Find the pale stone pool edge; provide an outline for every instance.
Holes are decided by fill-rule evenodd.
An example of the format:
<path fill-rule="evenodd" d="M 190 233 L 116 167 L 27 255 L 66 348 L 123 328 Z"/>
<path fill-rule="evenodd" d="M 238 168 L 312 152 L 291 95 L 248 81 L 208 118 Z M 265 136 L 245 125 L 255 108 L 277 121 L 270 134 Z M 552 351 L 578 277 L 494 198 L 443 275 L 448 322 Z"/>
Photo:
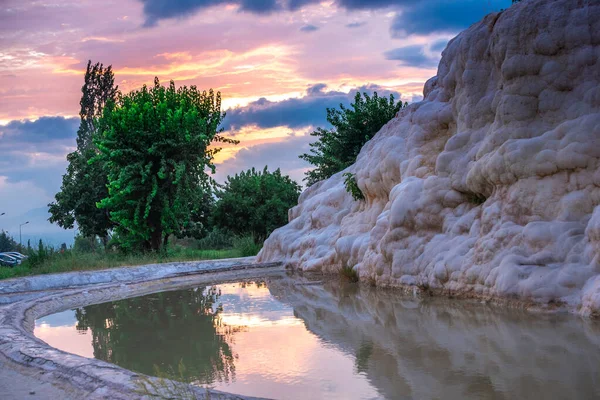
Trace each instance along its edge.
<path fill-rule="evenodd" d="M 145 382 L 157 382 L 157 380 L 96 359 L 89 359 L 64 352 L 50 346 L 35 337 L 33 331 L 36 319 L 71 308 L 191 286 L 262 277 L 284 275 L 284 269 L 281 262 L 254 264 L 254 258 L 248 258 L 154 265 L 85 272 L 83 276 L 72 273 L 47 275 L 38 277 L 19 278 L 0 282 L 0 303 L 5 303 L 0 308 L 0 357 L 5 360 L 3 367 L 27 373 L 44 382 L 50 383 L 70 393 L 84 394 L 88 399 L 125 399 L 162 398 L 161 393 L 151 390 L 155 395 L 151 396 L 140 393 L 140 378 Z M 204 389 L 191 387 L 198 399 L 254 399 L 249 397 L 213 391 L 208 396 Z M 50 277 L 45 283 L 39 278 Z M 185 384 L 184 392 L 191 389 Z"/>

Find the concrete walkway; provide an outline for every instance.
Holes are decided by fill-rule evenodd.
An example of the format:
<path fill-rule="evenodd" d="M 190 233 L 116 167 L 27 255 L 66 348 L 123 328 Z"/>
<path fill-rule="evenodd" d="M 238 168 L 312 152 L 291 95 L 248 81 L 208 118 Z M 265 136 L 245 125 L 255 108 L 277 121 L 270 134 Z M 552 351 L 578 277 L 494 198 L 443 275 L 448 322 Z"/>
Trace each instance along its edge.
<path fill-rule="evenodd" d="M 66 388 L 60 388 L 45 380 L 43 376 L 46 372 L 33 370 L 30 371 L 26 368 L 21 367 L 0 356 L 0 399 L 5 400 L 75 400 L 83 398 L 86 394 L 78 392 L 72 388 L 69 392 Z"/>

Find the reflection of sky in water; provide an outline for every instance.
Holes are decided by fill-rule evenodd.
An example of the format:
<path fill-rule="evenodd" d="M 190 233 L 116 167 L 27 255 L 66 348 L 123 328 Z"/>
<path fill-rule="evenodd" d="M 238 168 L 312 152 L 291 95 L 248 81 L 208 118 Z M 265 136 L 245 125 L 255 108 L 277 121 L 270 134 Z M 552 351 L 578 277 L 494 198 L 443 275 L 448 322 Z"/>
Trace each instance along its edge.
<path fill-rule="evenodd" d="M 72 310 L 67 310 L 62 312 L 48 316 L 42 318 L 36 321 L 36 328 L 40 325 L 44 325 L 50 327 L 75 326 L 77 320 L 75 316 L 75 312 Z"/>
<path fill-rule="evenodd" d="M 74 310 L 67 310 L 59 313 L 44 317 L 36 321 L 35 330 L 35 335 L 49 344 L 62 350 L 79 355 L 84 357 L 93 358 L 93 349 L 90 336 L 82 332 L 78 332 L 75 327 L 77 323 L 77 319 Z"/>
<path fill-rule="evenodd" d="M 336 280 L 321 284 L 299 285 L 289 280 L 275 280 L 268 288 L 261 284 L 221 284 L 213 291 L 203 288 L 162 293 L 85 308 L 86 312 L 67 311 L 37 320 L 35 334 L 51 345 L 82 356 L 99 358 L 139 372 L 152 373 L 152 365 L 172 366 L 185 359 L 189 380 L 225 391 L 253 396 L 290 399 L 364 399 L 379 398 L 402 399 L 509 399 L 532 398 L 555 399 L 600 399 L 600 324 L 596 321 L 585 321 L 566 315 L 538 315 L 465 302 L 406 297 L 395 291 L 343 284 Z M 76 326 L 90 327 L 85 334 L 77 333 Z"/>
<path fill-rule="evenodd" d="M 274 324 L 287 323 L 302 323 L 293 316 L 293 308 L 278 301 L 271 294 L 265 285 L 258 287 L 254 284 L 249 284 L 244 287 L 238 284 L 226 284 L 219 285 L 220 295 L 218 303 L 213 306 L 213 312 L 221 304 L 223 308 L 222 318 L 224 322 L 229 325 L 237 325 L 252 326 L 269 324 L 269 322 Z"/>
<path fill-rule="evenodd" d="M 302 320 L 295 317 L 293 309 L 275 299 L 264 284 L 229 284 L 217 285 L 219 295 L 218 300 L 211 308 L 214 315 L 221 306 L 223 310 L 218 314 L 223 325 L 239 329 L 226 337 L 234 357 L 234 378 L 214 380 L 209 386 L 215 389 L 253 396 L 296 399 L 365 399 L 380 398 L 377 391 L 369 382 L 364 374 L 356 371 L 354 357 L 323 341 L 306 329 Z M 77 321 L 75 311 L 69 310 L 39 319 L 36 323 L 35 335 L 51 345 L 65 351 L 88 357 L 94 357 L 91 332 L 78 332 L 75 328 Z M 146 299 L 150 302 L 157 302 L 150 294 Z M 222 328 L 217 328 L 215 334 L 222 335 Z M 204 345 L 203 339 L 198 338 L 198 346 Z M 203 294 L 207 295 L 209 289 L 204 289 Z M 196 292 L 200 289 L 189 289 Z"/>

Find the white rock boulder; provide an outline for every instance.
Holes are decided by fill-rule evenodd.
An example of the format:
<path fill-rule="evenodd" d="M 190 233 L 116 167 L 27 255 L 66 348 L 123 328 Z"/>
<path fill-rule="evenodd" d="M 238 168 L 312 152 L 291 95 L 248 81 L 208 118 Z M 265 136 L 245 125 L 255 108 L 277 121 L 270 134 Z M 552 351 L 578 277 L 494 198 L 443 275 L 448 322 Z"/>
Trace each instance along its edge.
<path fill-rule="evenodd" d="M 355 174 L 366 201 L 354 201 L 344 186 L 341 172 L 309 188 L 300 196 L 299 205 L 290 211 L 290 223 L 272 233 L 258 257 L 258 261 L 282 261 L 305 270 L 337 271 L 344 265 L 355 266 L 361 278 L 389 286 L 416 285 L 456 295 L 515 299 L 527 302 L 564 304 L 586 316 L 600 313 L 600 0 L 526 0 L 502 12 L 489 15 L 453 39 L 443 53 L 437 74 L 424 85 L 424 100 L 405 109 L 364 146 L 355 164 L 347 169 Z"/>

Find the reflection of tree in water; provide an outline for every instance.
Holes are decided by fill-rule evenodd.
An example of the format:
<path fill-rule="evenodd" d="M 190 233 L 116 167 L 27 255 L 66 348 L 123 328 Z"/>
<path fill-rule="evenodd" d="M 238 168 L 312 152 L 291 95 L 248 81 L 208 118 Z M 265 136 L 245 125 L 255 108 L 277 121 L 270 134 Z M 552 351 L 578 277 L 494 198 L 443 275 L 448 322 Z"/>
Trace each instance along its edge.
<path fill-rule="evenodd" d="M 85 307 L 76 310 L 77 329 L 83 331 L 91 328 L 94 357 L 139 372 L 152 375 L 156 366 L 160 371 L 177 371 L 181 362 L 185 367 L 185 380 L 209 384 L 216 381 L 229 381 L 235 377 L 234 360 L 237 356 L 230 346 L 232 335 L 244 328 L 223 325 L 220 314 L 223 310 L 222 305 L 218 303 L 221 291 L 212 287 L 205 290 L 201 288 L 179 291 L 158 293 L 136 298 Z"/>

